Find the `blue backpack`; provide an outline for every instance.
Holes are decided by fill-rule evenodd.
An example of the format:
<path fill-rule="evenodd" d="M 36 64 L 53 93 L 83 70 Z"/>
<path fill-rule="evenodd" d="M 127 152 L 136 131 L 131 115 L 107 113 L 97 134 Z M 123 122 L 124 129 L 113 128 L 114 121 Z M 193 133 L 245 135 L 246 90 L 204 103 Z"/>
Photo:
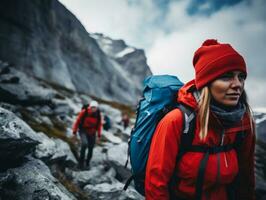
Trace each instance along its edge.
<path fill-rule="evenodd" d="M 184 85 L 177 77 L 169 75 L 156 75 L 147 77 L 144 81 L 143 97 L 140 101 L 137 110 L 137 117 L 133 130 L 132 128 L 131 136 L 129 141 L 129 145 L 128 154 L 130 158 L 132 175 L 127 181 L 125 185 L 124 190 L 126 190 L 131 181 L 134 180 L 135 189 L 141 194 L 144 195 L 144 188 L 145 172 L 151 141 L 157 125 L 162 118 L 170 111 L 175 108 L 180 107 L 177 103 L 177 98 L 178 90 Z M 192 113 L 188 110 L 188 116 Z M 128 161 L 127 159 L 126 166 L 127 166 Z"/>

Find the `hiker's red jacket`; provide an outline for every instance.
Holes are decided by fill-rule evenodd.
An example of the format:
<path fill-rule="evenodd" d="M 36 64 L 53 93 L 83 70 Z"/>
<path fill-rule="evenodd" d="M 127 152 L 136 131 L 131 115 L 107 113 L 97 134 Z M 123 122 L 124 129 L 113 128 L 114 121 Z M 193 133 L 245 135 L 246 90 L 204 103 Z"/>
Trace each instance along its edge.
<path fill-rule="evenodd" d="M 93 113 L 90 107 L 88 107 L 87 110 L 87 115 L 84 120 L 84 122 L 82 128 L 84 128 L 86 130 L 87 134 L 91 135 L 96 133 L 97 130 L 98 136 L 100 139 L 101 134 L 102 125 L 101 118 L 100 112 L 98 116 L 97 113 Z M 86 111 L 86 109 L 83 109 L 79 114 L 73 126 L 73 132 L 75 135 L 78 130 L 83 117 L 85 115 Z"/>
<path fill-rule="evenodd" d="M 182 131 L 183 116 L 179 109 L 174 109 L 163 118 L 158 125 L 153 137 L 146 169 L 145 190 L 145 196 L 147 200 L 169 200 L 168 186 L 170 179 L 175 171 L 179 178 L 175 181 L 174 192 L 177 197 L 185 199 L 195 199 L 195 184 L 198 174 L 199 164 L 204 154 L 200 152 L 186 152 L 177 164 L 176 162 Z M 246 114 L 242 121 L 234 127 L 225 130 L 224 139 L 224 144 L 234 143 L 235 135 L 242 130 L 247 131 L 247 135 L 240 149 L 238 156 L 234 148 L 227 152 L 222 152 L 215 154 L 210 154 L 205 171 L 202 196 L 202 200 L 228 200 L 226 186 L 233 181 L 238 172 L 240 180 L 236 192 L 238 200 L 251 200 L 255 199 L 254 194 L 254 157 L 255 135 L 251 130 L 250 120 Z M 222 140 L 219 128 L 221 128 L 213 118 L 210 118 L 208 135 L 204 142 L 199 139 L 199 121 L 197 120 L 195 131 L 195 135 L 192 145 L 205 145 L 210 147 L 219 145 Z M 178 94 L 178 101 L 191 107 L 197 112 L 197 103 L 192 93 L 187 90 L 194 86 L 194 81 L 191 81 L 183 87 L 182 87 Z M 239 156 L 239 162 L 237 157 Z"/>

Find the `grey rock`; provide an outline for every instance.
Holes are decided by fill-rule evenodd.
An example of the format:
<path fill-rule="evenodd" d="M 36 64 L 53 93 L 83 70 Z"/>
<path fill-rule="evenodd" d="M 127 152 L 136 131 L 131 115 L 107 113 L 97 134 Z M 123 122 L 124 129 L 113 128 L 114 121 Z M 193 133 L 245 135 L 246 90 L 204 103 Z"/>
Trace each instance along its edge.
<path fill-rule="evenodd" d="M 19 167 L 8 169 L 5 176 L 6 177 L 3 181 L 0 177 L 1 192 L 1 196 L 5 199 L 28 200 L 42 200 L 46 199 L 57 200 L 70 200 L 77 199 L 73 195 L 68 192 L 60 182 L 51 175 L 49 168 L 41 161 L 28 157 Z"/>
<path fill-rule="evenodd" d="M 109 117 L 112 121 L 115 124 L 120 122 L 122 117 L 121 118 L 122 114 L 121 111 L 110 106 L 105 104 L 101 104 L 100 107 L 101 111 L 108 116 L 109 116 Z"/>
<path fill-rule="evenodd" d="M 39 110 L 37 111 L 42 115 L 47 115 L 45 116 L 49 115 L 52 115 L 53 114 L 53 110 L 50 106 L 46 105 L 42 105 L 44 106 L 37 106 L 33 109 L 35 110 Z"/>
<path fill-rule="evenodd" d="M 94 185 L 88 185 L 84 187 L 84 190 L 92 197 L 96 199 L 103 200 L 111 200 L 115 199 L 120 200 L 144 200 L 144 197 L 142 196 L 130 187 L 129 187 L 127 191 L 123 191 L 123 184 L 119 182 L 118 182 L 110 184 L 106 183 L 105 183 Z"/>
<path fill-rule="evenodd" d="M 126 157 L 128 150 L 128 144 L 125 142 L 122 143 L 117 145 L 114 145 L 108 149 L 108 160 L 111 161 L 116 162 L 118 165 L 123 166 L 124 166 L 126 162 L 127 156 Z"/>
<path fill-rule="evenodd" d="M 74 112 L 72 108 L 70 106 L 68 101 L 67 100 L 63 100 L 53 99 L 54 108 L 53 110 L 53 114 L 60 115 L 67 115 Z"/>
<path fill-rule="evenodd" d="M 107 131 L 103 130 L 102 132 L 102 136 L 104 136 L 107 141 L 112 143 L 115 144 L 120 144 L 122 141 L 120 137 L 116 136 L 114 136 L 114 135 L 111 131 Z"/>
<path fill-rule="evenodd" d="M 256 199 L 260 200 L 264 200 L 266 196 L 266 190 L 265 192 L 266 184 L 265 180 L 263 180 L 263 174 L 256 173 L 256 177 L 255 175 L 256 181 Z"/>
<path fill-rule="evenodd" d="M 63 141 L 59 139 L 52 139 L 48 138 L 45 134 L 41 133 L 37 133 L 32 130 L 25 122 L 20 119 L 14 114 L 0 107 L 0 140 L 1 144 L 0 149 L 0 157 L 2 161 L 6 159 L 12 161 L 22 158 L 26 155 L 33 152 L 36 157 L 41 159 L 49 163 L 61 162 L 66 166 L 72 167 L 76 165 L 77 162 L 70 149 L 68 144 Z"/>
<path fill-rule="evenodd" d="M 107 154 L 108 148 L 99 146 L 95 146 L 94 150 L 93 151 L 93 156 L 91 160 L 91 166 L 103 165 L 108 159 Z"/>
<path fill-rule="evenodd" d="M 45 116 L 42 117 L 42 122 L 47 125 L 49 126 L 53 126 L 53 124 L 49 117 Z"/>
<path fill-rule="evenodd" d="M 56 95 L 56 91 L 46 88 L 49 86 L 46 86 L 42 83 L 34 78 L 20 71 L 13 68 L 7 67 L 6 68 L 0 69 L 0 73 L 8 69 L 8 73 L 5 73 L 0 76 L 0 100 L 6 102 L 16 104 L 29 105 L 42 104 L 46 104 L 50 103 L 52 98 Z"/>
<path fill-rule="evenodd" d="M 94 37 L 100 46 L 107 55 L 121 66 L 124 70 L 124 71 L 128 73 L 133 81 L 136 85 L 139 91 L 141 91 L 143 86 L 143 81 L 145 77 L 152 75 L 152 73 L 150 69 L 147 64 L 147 60 L 145 54 L 145 53 L 142 49 L 138 49 L 130 46 L 126 44 L 123 40 L 114 40 L 102 34 L 97 33 L 95 34 L 91 34 L 92 37 Z"/>
<path fill-rule="evenodd" d="M 0 107 L 0 144 L 1 142 L 0 149 L 0 158 L 1 160 L 5 160 L 5 164 L 7 164 L 9 160 L 10 161 L 14 161 L 21 158 L 30 153 L 34 150 L 35 146 L 39 144 L 39 139 L 40 139 L 36 133 L 23 121 L 17 117 L 16 116 L 16 115 Z"/>
<path fill-rule="evenodd" d="M 14 113 L 16 113 L 18 109 L 16 108 L 19 107 L 5 102 L 0 102 L 0 107 L 1 107 L 5 109 Z"/>
<path fill-rule="evenodd" d="M 46 163 L 50 165 L 58 162 L 66 167 L 73 167 L 77 165 L 77 162 L 68 144 L 63 141 L 59 139 L 55 139 L 47 137 L 44 133 L 39 132 L 38 134 L 41 138 L 40 142 L 41 142 L 36 148 L 35 153 L 34 151 L 34 156 L 42 160 Z"/>
<path fill-rule="evenodd" d="M 256 199 L 261 200 L 262 200 L 266 199 L 266 175 L 265 171 L 266 155 L 266 136 L 265 138 L 266 132 L 266 114 L 262 112 L 256 112 L 254 116 L 256 123 L 256 136 L 257 142 L 255 148 L 255 168 L 256 186 L 255 184 L 256 192 Z"/>
<path fill-rule="evenodd" d="M 69 169 L 67 171 L 68 176 L 73 180 L 73 182 L 77 184 L 82 188 L 86 185 L 90 184 L 93 185 L 104 183 L 108 183 L 111 184 L 117 182 L 116 178 L 115 180 L 116 173 L 114 169 L 103 165 L 97 165 L 99 166 L 95 166 L 90 169 L 83 171 L 73 171 Z"/>
<path fill-rule="evenodd" d="M 255 116 L 256 126 L 256 134 L 257 138 L 265 143 L 266 143 L 266 113 L 255 113 L 254 118 Z"/>

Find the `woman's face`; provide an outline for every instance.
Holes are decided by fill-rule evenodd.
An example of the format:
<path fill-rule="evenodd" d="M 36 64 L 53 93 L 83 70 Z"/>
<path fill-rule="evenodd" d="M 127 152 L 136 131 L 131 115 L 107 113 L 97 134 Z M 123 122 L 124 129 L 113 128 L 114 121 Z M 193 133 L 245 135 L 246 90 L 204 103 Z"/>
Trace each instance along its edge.
<path fill-rule="evenodd" d="M 232 71 L 224 74 L 215 80 L 210 84 L 210 88 L 211 94 L 215 101 L 225 106 L 236 106 L 242 93 L 244 88 L 244 84 L 246 77 L 245 73 L 244 73 L 240 71 Z"/>

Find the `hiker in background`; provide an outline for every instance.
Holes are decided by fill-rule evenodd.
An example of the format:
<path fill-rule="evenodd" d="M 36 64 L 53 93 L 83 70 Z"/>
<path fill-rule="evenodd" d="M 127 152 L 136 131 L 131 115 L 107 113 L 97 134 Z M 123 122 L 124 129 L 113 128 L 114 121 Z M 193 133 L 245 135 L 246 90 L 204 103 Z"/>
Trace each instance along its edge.
<path fill-rule="evenodd" d="M 196 126 L 194 130 L 194 136 L 192 144 L 177 162 L 177 156 L 180 150 L 180 140 L 183 129 L 183 116 L 180 109 L 175 109 L 169 112 L 159 123 L 152 139 L 146 170 L 145 187 L 145 196 L 147 200 L 189 199 L 216 200 L 251 200 L 255 199 L 254 194 L 254 160 L 255 130 L 254 123 L 244 87 L 245 80 L 247 75 L 246 64 L 242 56 L 228 44 L 221 44 L 214 40 L 206 40 L 198 50 L 194 53 L 193 63 L 195 70 L 195 79 L 189 82 L 182 87 L 178 94 L 178 102 L 190 108 L 196 115 Z M 239 138 L 243 140 L 240 144 L 236 142 Z M 240 146 L 233 146 L 236 144 Z"/>
<path fill-rule="evenodd" d="M 101 131 L 102 127 L 101 120 L 101 116 L 100 111 L 98 107 L 98 103 L 96 101 L 92 101 L 89 106 L 81 110 L 73 126 L 73 133 L 75 137 L 78 130 L 81 141 L 81 146 L 79 162 L 79 166 L 82 170 L 84 168 L 84 164 L 85 152 L 88 147 L 88 151 L 86 163 L 86 167 L 89 167 L 90 161 L 92 157 L 94 145 L 95 145 L 96 135 L 96 131 L 99 139 L 101 136 Z"/>
<path fill-rule="evenodd" d="M 104 130 L 108 131 L 111 127 L 111 121 L 109 117 L 105 114 L 103 120 L 103 126 Z"/>
<path fill-rule="evenodd" d="M 129 118 L 127 114 L 125 112 L 122 116 L 122 120 L 121 121 L 124 128 L 125 129 L 128 127 L 129 123 Z"/>

